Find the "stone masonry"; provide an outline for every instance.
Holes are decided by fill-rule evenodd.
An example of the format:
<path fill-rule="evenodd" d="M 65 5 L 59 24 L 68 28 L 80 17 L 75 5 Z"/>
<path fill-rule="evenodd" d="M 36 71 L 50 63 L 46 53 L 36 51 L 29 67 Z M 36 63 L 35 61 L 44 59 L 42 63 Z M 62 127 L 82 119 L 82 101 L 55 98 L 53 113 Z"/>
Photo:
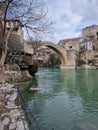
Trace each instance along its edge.
<path fill-rule="evenodd" d="M 1 85 L 0 83 L 0 130 L 29 130 L 26 122 L 24 117 L 20 115 L 22 115 L 22 112 L 19 110 L 23 110 L 16 105 L 17 94 L 17 91 L 14 86 L 15 85 L 7 84 Z"/>

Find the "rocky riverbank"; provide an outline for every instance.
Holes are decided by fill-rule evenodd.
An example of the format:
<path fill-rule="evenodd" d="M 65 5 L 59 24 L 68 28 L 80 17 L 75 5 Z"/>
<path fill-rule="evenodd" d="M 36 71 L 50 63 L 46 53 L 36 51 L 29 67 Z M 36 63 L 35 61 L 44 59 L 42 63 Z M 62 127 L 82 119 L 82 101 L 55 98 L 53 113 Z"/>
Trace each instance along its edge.
<path fill-rule="evenodd" d="M 5 67 L 5 81 L 11 83 L 16 82 L 14 83 L 26 81 L 29 80 L 33 79 L 31 78 L 33 77 L 29 74 L 28 70 L 25 70 L 21 71 L 19 66 L 16 64 L 10 65 L 6 64 Z"/>
<path fill-rule="evenodd" d="M 17 90 L 14 85 L 10 84 L 0 84 L 0 130 L 29 130 L 27 124 L 23 115 L 23 113 L 21 107 L 17 106 L 16 102 L 17 100 Z"/>

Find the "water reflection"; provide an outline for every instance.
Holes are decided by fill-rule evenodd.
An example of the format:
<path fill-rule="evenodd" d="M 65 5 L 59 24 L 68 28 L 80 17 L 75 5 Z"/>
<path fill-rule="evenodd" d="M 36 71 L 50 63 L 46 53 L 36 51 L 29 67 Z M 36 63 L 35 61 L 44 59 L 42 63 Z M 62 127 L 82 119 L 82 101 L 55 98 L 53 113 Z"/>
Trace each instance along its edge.
<path fill-rule="evenodd" d="M 91 126 L 87 124 L 89 124 L 93 125 L 97 127 L 98 127 L 97 123 L 98 119 L 98 78 L 97 80 L 98 74 L 98 70 L 70 70 L 50 69 L 43 69 L 38 72 L 38 73 L 36 78 L 22 86 L 21 89 L 27 102 L 27 103 L 31 108 L 36 118 L 40 125 L 41 129 L 42 130 L 50 130 L 53 128 L 56 130 L 71 130 L 76 127 L 75 126 L 82 124 L 82 127 L 86 123 L 88 127 Z M 34 93 L 30 93 L 25 90 L 33 86 L 37 86 L 42 89 Z"/>
<path fill-rule="evenodd" d="M 30 92 L 30 90 L 29 92 L 30 88 L 38 88 L 39 86 L 38 85 L 38 81 L 35 75 L 32 79 L 32 80 L 25 82 L 24 82 L 19 85 L 20 87 L 20 89 L 24 98 L 25 98 L 25 100 L 29 101 L 33 98 L 31 97 L 34 96 L 34 92 Z"/>
<path fill-rule="evenodd" d="M 28 90 L 31 88 L 38 88 L 38 81 L 35 75 L 33 78 L 26 87 L 25 89 Z"/>

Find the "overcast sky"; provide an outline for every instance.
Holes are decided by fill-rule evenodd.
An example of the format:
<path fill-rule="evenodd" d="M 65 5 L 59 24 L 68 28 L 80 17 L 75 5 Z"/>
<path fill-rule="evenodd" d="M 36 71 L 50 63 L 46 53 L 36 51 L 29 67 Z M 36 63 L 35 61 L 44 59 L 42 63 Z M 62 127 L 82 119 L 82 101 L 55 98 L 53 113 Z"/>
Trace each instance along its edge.
<path fill-rule="evenodd" d="M 47 40 L 57 43 L 58 43 L 59 40 L 68 38 L 81 36 L 82 27 L 83 28 L 87 26 L 98 24 L 98 0 L 45 0 L 46 4 L 47 2 L 48 10 L 48 17 L 52 20 L 53 24 L 51 30 L 51 34 L 48 34 L 47 38 L 44 39 Z"/>

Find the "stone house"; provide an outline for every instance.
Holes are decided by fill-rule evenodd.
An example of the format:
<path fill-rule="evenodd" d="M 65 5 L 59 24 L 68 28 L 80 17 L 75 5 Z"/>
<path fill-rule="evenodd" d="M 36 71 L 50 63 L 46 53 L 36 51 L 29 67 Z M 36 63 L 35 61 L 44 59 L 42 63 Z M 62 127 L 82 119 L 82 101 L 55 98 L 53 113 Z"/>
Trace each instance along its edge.
<path fill-rule="evenodd" d="M 87 27 L 82 29 L 82 35 L 83 39 L 88 38 L 88 37 L 92 39 L 97 37 L 98 29 L 98 25 L 91 25 L 93 26 L 89 26 Z"/>
<path fill-rule="evenodd" d="M 69 68 L 75 68 L 77 64 L 77 56 L 80 48 L 79 47 L 79 42 L 81 38 L 82 37 L 77 37 L 79 38 L 72 38 L 68 39 L 60 40 L 58 44 L 59 45 L 65 49 L 66 50 L 67 58 L 67 66 L 69 66 Z"/>
<path fill-rule="evenodd" d="M 98 25 L 94 25 L 92 26 L 87 27 L 83 29 L 82 30 L 82 39 L 79 43 L 80 47 L 79 60 L 80 63 L 81 61 L 85 64 L 95 65 L 94 64 L 94 60 L 96 48 L 96 41 L 97 37 Z"/>
<path fill-rule="evenodd" d="M 14 50 L 23 51 L 24 40 L 23 37 L 22 23 L 18 20 L 10 20 L 12 21 L 8 20 L 6 22 L 6 27 L 7 31 L 11 30 L 9 29 L 12 28 L 12 31 L 10 37 L 9 36 L 8 48 L 13 51 Z"/>
<path fill-rule="evenodd" d="M 83 39 L 87 39 L 91 40 L 94 44 L 95 48 L 95 50 L 98 50 L 98 25 L 91 25 L 93 26 L 89 26 L 87 27 L 82 29 L 82 35 Z"/>
<path fill-rule="evenodd" d="M 78 45 L 80 38 L 80 37 L 76 38 L 72 38 L 68 39 L 60 40 L 58 44 L 59 45 L 64 48 L 66 49 L 64 50 L 72 50 L 79 51 L 79 43 Z"/>
<path fill-rule="evenodd" d="M 95 50 L 95 45 L 94 44 L 91 40 L 87 39 L 81 39 L 83 40 L 79 42 L 80 50 L 83 49 L 85 51 Z"/>
<path fill-rule="evenodd" d="M 94 58 L 95 44 L 92 42 L 94 41 L 92 41 L 88 38 L 83 39 L 83 37 L 79 44 L 80 48 L 78 58 L 78 64 L 80 65 L 85 64 L 89 64 L 89 63 L 93 64 L 94 62 Z"/>
<path fill-rule="evenodd" d="M 23 35 L 22 25 L 20 21 L 18 20 L 6 20 L 6 34 L 12 27 L 12 29 L 8 42 L 8 49 L 12 51 L 16 50 L 21 51 L 23 51 L 23 46 L 24 42 Z M 2 34 L 2 28 L 1 30 L 2 26 L 1 25 L 3 21 L 0 21 L 0 33 Z M 2 35 L 0 37 L 0 41 L 2 41 Z"/>
<path fill-rule="evenodd" d="M 15 19 L 17 20 L 6 20 L 6 32 L 8 32 L 12 27 L 12 31 L 11 34 L 9 38 L 8 45 L 8 49 L 13 50 L 19 50 L 19 51 L 23 50 L 23 35 L 22 24 L 19 20 Z M 0 3 L 0 33 L 2 34 L 2 25 L 4 20 L 4 16 L 6 7 L 6 4 L 1 2 Z M 0 36 L 0 40 L 2 43 L 2 35 Z"/>
<path fill-rule="evenodd" d="M 23 34 L 22 27 L 23 27 L 21 22 L 19 21 L 21 20 L 16 19 L 14 20 L 6 20 L 6 24 L 7 32 L 11 27 L 12 29 L 12 34 L 18 35 L 22 35 L 21 36 L 23 39 Z"/>

